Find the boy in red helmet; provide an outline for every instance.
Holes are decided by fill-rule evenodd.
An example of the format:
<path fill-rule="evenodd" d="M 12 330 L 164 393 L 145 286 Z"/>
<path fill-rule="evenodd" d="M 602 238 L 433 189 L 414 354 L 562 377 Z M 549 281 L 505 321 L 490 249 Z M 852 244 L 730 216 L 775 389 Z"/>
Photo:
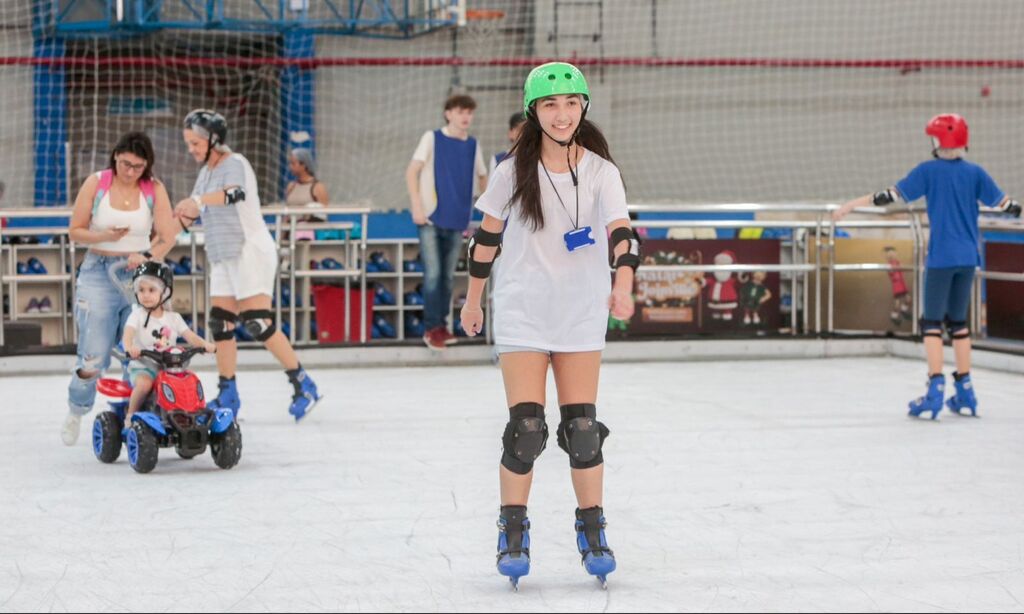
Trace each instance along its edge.
<path fill-rule="evenodd" d="M 977 402 L 969 375 L 971 346 L 967 315 L 975 269 L 980 264 L 978 219 L 979 203 L 1017 217 L 1022 213 L 1020 205 L 1006 196 L 981 166 L 962 159 L 968 148 L 968 128 L 964 118 L 955 114 L 940 114 L 929 120 L 925 131 L 932 141 L 934 159 L 920 164 L 891 188 L 850 201 L 834 212 L 834 220 L 840 220 L 854 208 L 871 204 L 883 206 L 902 200 L 909 203 L 923 196 L 926 200 L 930 232 L 924 287 L 924 307 L 921 324 L 928 361 L 929 385 L 925 395 L 909 403 L 909 414 L 916 417 L 928 412 L 934 420 L 942 409 L 944 392 L 942 328 L 944 323 L 951 337 L 956 359 L 955 393 L 945 404 L 959 415 L 963 409 L 976 416 Z"/>

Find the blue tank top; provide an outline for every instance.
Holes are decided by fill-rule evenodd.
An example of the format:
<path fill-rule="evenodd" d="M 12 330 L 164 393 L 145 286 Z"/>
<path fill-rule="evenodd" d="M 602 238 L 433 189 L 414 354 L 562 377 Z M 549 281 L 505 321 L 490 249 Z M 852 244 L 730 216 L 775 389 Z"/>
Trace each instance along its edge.
<path fill-rule="evenodd" d="M 434 180 L 437 197 L 437 208 L 429 219 L 436 227 L 452 230 L 464 230 L 468 228 L 472 211 L 473 184 L 477 143 L 473 137 L 463 140 L 446 136 L 441 130 L 434 130 Z"/>

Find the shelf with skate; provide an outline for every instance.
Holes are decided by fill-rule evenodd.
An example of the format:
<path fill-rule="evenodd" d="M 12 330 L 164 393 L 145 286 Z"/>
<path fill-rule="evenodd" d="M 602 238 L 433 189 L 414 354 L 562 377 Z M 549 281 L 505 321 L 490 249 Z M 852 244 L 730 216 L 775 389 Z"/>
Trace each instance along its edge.
<path fill-rule="evenodd" d="M 73 279 L 67 227 L 8 227 L 2 229 L 3 242 L 0 251 L 0 293 L 3 297 L 3 322 L 20 322 L 38 325 L 39 341 L 44 345 L 65 345 L 73 342 Z"/>

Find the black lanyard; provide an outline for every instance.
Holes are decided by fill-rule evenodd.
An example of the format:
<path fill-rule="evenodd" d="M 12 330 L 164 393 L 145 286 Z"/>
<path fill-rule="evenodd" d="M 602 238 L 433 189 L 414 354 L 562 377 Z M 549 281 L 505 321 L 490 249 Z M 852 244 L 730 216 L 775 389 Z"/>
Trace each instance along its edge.
<path fill-rule="evenodd" d="M 567 146 L 567 163 L 572 180 L 574 188 L 576 204 L 576 217 L 574 221 L 565 205 L 548 171 L 541 157 L 540 162 L 543 168 L 551 186 L 559 202 L 569 218 L 574 230 L 579 230 L 578 224 L 580 215 L 579 210 L 578 177 L 570 162 L 569 153 L 569 149 Z"/>

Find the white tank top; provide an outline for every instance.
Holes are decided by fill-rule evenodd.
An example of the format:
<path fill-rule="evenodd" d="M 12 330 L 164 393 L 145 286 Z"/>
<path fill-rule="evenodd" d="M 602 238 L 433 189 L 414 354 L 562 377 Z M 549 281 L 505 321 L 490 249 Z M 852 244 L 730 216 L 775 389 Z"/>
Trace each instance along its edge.
<path fill-rule="evenodd" d="M 106 251 L 126 253 L 147 251 L 151 243 L 150 239 L 153 226 L 153 215 L 145 197 L 140 189 L 138 207 L 130 211 L 117 210 L 111 206 L 109 191 L 103 195 L 98 206 L 93 211 L 89 230 L 96 231 L 104 231 L 114 228 L 129 227 L 128 233 L 116 242 L 104 242 L 91 244 L 89 248 Z"/>

